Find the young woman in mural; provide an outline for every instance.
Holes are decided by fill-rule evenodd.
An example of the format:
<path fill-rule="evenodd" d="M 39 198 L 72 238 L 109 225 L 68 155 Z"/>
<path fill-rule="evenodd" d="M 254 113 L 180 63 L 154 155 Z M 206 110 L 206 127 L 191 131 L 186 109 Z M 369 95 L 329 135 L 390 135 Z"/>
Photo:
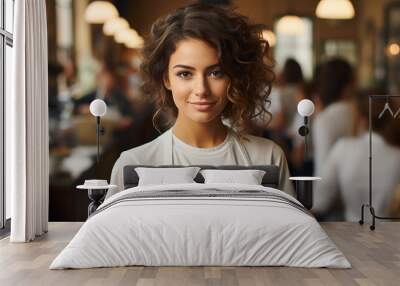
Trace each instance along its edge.
<path fill-rule="evenodd" d="M 123 190 L 123 166 L 130 165 L 277 165 L 280 169 L 279 189 L 293 195 L 286 158 L 280 147 L 271 141 L 263 138 L 245 134 L 246 127 L 253 118 L 262 114 L 269 116 L 265 108 L 274 76 L 271 68 L 265 60 L 269 45 L 261 38 L 261 26 L 250 24 L 247 18 L 231 10 L 202 4 L 193 4 L 177 10 L 171 14 L 157 20 L 152 27 L 143 49 L 143 61 L 141 67 L 146 93 L 155 96 L 158 108 L 153 121 L 159 127 L 160 115 L 170 114 L 173 119 L 172 127 L 151 142 L 122 153 L 114 166 L 111 177 L 111 183 L 119 186 L 119 190 L 109 192 L 108 197 L 117 191 Z"/>

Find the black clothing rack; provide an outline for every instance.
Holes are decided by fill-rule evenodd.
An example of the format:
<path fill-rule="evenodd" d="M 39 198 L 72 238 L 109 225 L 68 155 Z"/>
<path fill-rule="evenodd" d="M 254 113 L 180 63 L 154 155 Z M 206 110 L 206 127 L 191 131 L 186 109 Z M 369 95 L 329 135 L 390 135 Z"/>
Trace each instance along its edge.
<path fill-rule="evenodd" d="M 364 221 L 364 209 L 365 207 L 369 208 L 372 218 L 372 223 L 370 226 L 370 230 L 375 230 L 375 219 L 388 220 L 399 220 L 399 217 L 386 217 L 380 216 L 375 214 L 375 210 L 373 206 L 372 197 L 372 99 L 378 99 L 383 100 L 381 99 L 396 98 L 400 98 L 400 95 L 369 95 L 369 204 L 362 204 L 361 209 L 361 218 L 359 222 L 360 225 L 363 225 Z"/>

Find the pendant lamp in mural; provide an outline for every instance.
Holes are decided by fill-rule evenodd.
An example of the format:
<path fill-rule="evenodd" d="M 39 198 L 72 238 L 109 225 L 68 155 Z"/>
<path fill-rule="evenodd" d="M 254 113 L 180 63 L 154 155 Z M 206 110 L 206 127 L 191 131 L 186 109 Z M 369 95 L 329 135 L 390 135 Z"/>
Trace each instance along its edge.
<path fill-rule="evenodd" d="M 95 24 L 102 24 L 106 22 L 107 20 L 118 17 L 119 16 L 118 12 L 116 8 L 111 2 L 103 1 L 95 1 L 90 3 L 87 7 L 85 11 L 85 19 L 88 23 Z"/>
<path fill-rule="evenodd" d="M 124 18 L 118 17 L 117 18 L 113 18 L 106 21 L 103 26 L 103 32 L 105 35 L 112 36 L 117 32 L 121 30 L 129 28 L 129 23 Z"/>
<path fill-rule="evenodd" d="M 354 7 L 350 1 L 351 0 L 320 0 L 320 1 L 317 6 L 316 10 L 316 14 L 318 18 L 329 19 L 350 19 L 354 17 L 355 13 Z"/>
<path fill-rule="evenodd" d="M 284 16 L 278 20 L 277 25 L 276 27 L 278 32 L 285 35 L 298 35 L 303 33 L 305 29 L 304 24 L 301 18 L 297 16 L 293 15 L 286 15 Z"/>

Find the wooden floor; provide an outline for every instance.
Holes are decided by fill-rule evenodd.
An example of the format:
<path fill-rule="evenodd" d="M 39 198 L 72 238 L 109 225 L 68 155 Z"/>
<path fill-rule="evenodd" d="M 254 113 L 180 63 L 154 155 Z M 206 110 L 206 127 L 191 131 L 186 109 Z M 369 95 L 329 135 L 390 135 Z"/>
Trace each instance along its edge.
<path fill-rule="evenodd" d="M 48 234 L 31 243 L 11 244 L 7 238 L 0 241 L 0 286 L 16 285 L 50 285 L 57 286 L 66 285 L 70 286 L 81 285 L 133 285 L 142 286 L 165 285 L 169 286 L 190 285 L 247 285 L 251 286 L 272 285 L 378 285 L 386 286 L 400 285 L 400 223 L 392 222 L 379 222 L 375 231 L 371 232 L 367 226 L 360 226 L 354 223 L 322 223 L 323 227 L 343 252 L 352 264 L 353 268 L 348 270 L 332 269 L 314 269 L 279 267 L 131 267 L 76 270 L 48 270 L 49 264 L 73 236 L 80 227 L 82 223 L 50 223 Z"/>

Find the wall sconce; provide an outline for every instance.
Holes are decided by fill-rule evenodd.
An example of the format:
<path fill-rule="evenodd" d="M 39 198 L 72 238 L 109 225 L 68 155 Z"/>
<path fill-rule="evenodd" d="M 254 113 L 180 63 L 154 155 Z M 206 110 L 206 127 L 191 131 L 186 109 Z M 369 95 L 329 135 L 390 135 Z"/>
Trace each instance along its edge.
<path fill-rule="evenodd" d="M 307 151 L 307 136 L 309 133 L 308 118 L 314 113 L 315 109 L 314 103 L 311 100 L 307 99 L 302 99 L 298 104 L 297 109 L 299 114 L 303 117 L 304 117 L 304 125 L 303 125 L 299 128 L 298 133 L 305 138 L 305 156 L 304 156 L 306 159 Z"/>
<path fill-rule="evenodd" d="M 96 99 L 91 102 L 91 103 L 89 108 L 92 115 L 96 117 L 96 133 L 97 153 L 97 165 L 99 162 L 100 153 L 99 155 L 100 136 L 105 134 L 105 130 L 104 128 L 100 126 L 100 117 L 102 117 L 106 114 L 107 110 L 107 106 L 105 102 L 100 99 Z"/>

